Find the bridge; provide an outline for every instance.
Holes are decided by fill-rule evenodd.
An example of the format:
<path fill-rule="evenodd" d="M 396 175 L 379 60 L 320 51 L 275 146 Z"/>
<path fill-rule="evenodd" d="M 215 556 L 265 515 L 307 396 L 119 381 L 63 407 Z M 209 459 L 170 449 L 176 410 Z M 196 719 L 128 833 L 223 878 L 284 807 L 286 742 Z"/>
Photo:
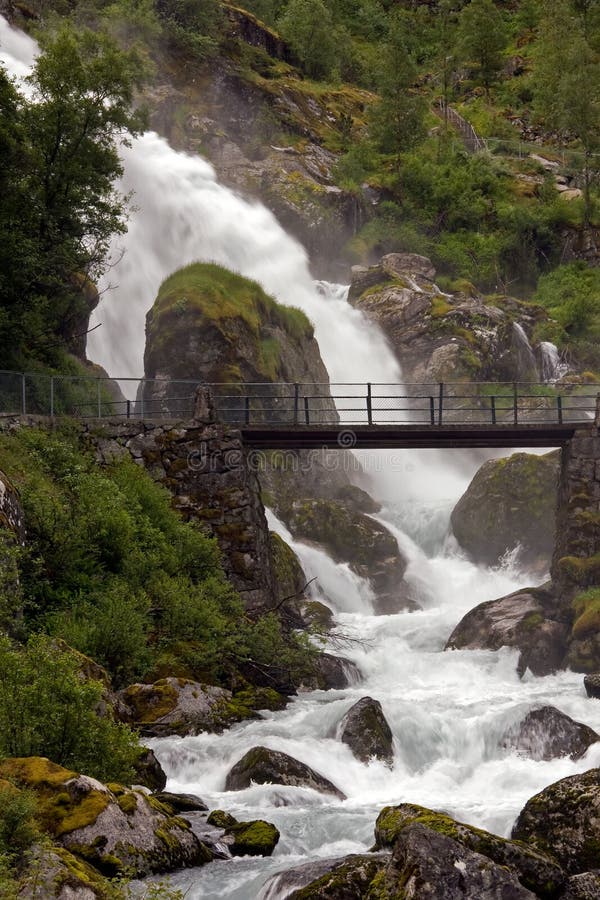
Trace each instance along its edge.
<path fill-rule="evenodd" d="M 0 415 L 35 415 L 84 419 L 128 419 L 147 422 L 190 421 L 200 416 L 199 405 L 209 406 L 211 419 L 240 429 L 245 446 L 258 449 L 342 449 L 476 447 L 562 447 L 570 441 L 578 427 L 600 424 L 600 387 L 595 384 L 559 384 L 506 382 L 402 384 L 200 383 L 193 379 L 121 379 L 0 372 Z"/>

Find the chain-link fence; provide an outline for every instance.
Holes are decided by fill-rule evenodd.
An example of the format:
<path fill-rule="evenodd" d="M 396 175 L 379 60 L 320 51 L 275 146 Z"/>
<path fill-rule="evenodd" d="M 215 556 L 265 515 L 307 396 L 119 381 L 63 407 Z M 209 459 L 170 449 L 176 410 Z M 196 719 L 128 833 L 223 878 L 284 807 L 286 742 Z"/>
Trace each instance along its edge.
<path fill-rule="evenodd" d="M 217 420 L 241 426 L 416 425 L 518 425 L 588 423 L 595 418 L 599 384 L 489 383 L 406 384 L 314 383 L 307 384 L 237 383 L 204 385 L 211 393 Z M 158 420 L 193 419 L 198 380 L 120 379 L 0 371 L 0 415 L 21 415 L 66 416 L 80 419 L 123 418 Z"/>

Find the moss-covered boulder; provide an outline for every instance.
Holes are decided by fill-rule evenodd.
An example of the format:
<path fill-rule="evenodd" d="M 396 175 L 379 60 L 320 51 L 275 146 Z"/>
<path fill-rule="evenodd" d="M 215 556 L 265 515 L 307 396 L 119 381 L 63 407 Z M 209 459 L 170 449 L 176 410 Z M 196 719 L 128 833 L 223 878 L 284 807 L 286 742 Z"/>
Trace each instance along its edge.
<path fill-rule="evenodd" d="M 244 717 L 232 704 L 232 693 L 225 689 L 210 685 L 205 685 L 183 678 L 167 677 L 151 684 L 133 684 L 119 694 L 129 711 L 128 721 L 140 729 L 141 733 L 149 736 L 184 735 L 218 731 L 227 725 Z"/>
<path fill-rule="evenodd" d="M 569 874 L 577 874 L 600 868 L 600 769 L 592 769 L 584 773 L 564 778 L 550 785 L 529 800 L 519 815 L 512 832 L 512 837 L 527 844 L 540 852 L 552 854 Z"/>
<path fill-rule="evenodd" d="M 232 768 L 226 777 L 225 790 L 229 791 L 242 790 L 250 786 L 252 782 L 259 784 L 279 784 L 291 786 L 307 787 L 322 793 L 330 793 L 341 799 L 345 799 L 343 793 L 326 778 L 307 765 L 284 753 L 261 746 L 257 746 L 248 751 Z"/>
<path fill-rule="evenodd" d="M 280 838 L 280 833 L 274 825 L 263 820 L 238 821 L 230 814 L 222 810 L 212 810 L 207 819 L 207 823 L 217 828 L 223 829 L 223 834 L 220 839 L 229 849 L 232 856 L 271 856 Z"/>
<path fill-rule="evenodd" d="M 60 847 L 37 845 L 32 850 L 28 866 L 19 878 L 18 893 L 19 900 L 108 900 L 115 889 L 108 880 L 89 864 Z"/>
<path fill-rule="evenodd" d="M 565 657 L 569 626 L 558 618 L 557 603 L 550 584 L 541 587 L 521 590 L 502 598 L 480 604 L 466 614 L 449 637 L 445 649 L 499 650 L 502 646 L 516 647 L 520 652 L 517 671 L 522 675 L 528 667 L 534 675 L 547 675 L 561 668 Z"/>
<path fill-rule="evenodd" d="M 192 832 L 188 821 L 172 815 L 170 808 L 143 793 L 116 784 L 104 785 L 94 779 L 70 771 L 43 758 L 29 757 L 3 760 L 0 764 L 0 777 L 9 779 L 35 792 L 39 801 L 39 817 L 42 825 L 55 841 L 105 875 L 114 876 L 125 873 L 141 876 L 156 872 L 164 872 L 185 866 L 200 865 L 213 857 Z"/>
<path fill-rule="evenodd" d="M 313 408 L 327 409 L 335 417 L 335 408 L 329 394 L 329 381 L 313 332 L 313 326 L 302 311 L 279 304 L 263 290 L 259 284 L 215 264 L 195 263 L 174 273 L 162 283 L 154 305 L 148 314 L 146 328 L 145 373 L 147 378 L 194 379 L 201 383 L 233 383 L 219 407 L 219 395 L 215 397 L 217 412 L 226 419 L 227 409 L 238 408 L 240 414 L 244 413 L 243 383 L 270 383 L 278 384 L 309 383 L 323 386 L 314 390 L 324 397 L 322 401 L 313 401 Z M 290 388 L 274 387 L 266 390 L 264 400 L 254 402 L 250 411 L 250 421 L 277 420 L 279 415 L 289 418 L 292 412 Z M 178 411 L 176 398 L 181 394 L 181 386 L 147 383 L 144 398 L 148 409 L 153 405 L 158 409 Z"/>
<path fill-rule="evenodd" d="M 322 875 L 311 881 L 303 887 L 285 895 L 290 900 L 349 900 L 353 900 L 372 896 L 376 900 L 378 895 L 369 893 L 374 881 L 382 872 L 387 861 L 378 855 L 349 855 L 342 859 L 325 863 L 329 869 Z M 292 870 L 289 874 L 285 872 L 283 877 L 293 877 L 296 870 Z M 300 867 L 297 872 L 302 878 L 302 871 Z"/>
<path fill-rule="evenodd" d="M 205 802 L 200 798 L 194 794 L 183 793 L 174 793 L 166 791 L 159 791 L 153 794 L 154 799 L 158 800 L 159 802 L 168 806 L 177 813 L 184 812 L 201 812 L 209 810 Z"/>
<path fill-rule="evenodd" d="M 335 561 L 348 563 L 357 574 L 371 581 L 376 595 L 376 611 L 383 613 L 395 612 L 413 605 L 403 580 L 407 563 L 398 546 L 397 540 L 385 526 L 341 501 L 311 498 L 295 501 L 289 510 L 286 521 L 291 532 L 296 538 L 321 544 Z"/>
<path fill-rule="evenodd" d="M 502 746 L 535 760 L 547 760 L 568 756 L 574 760 L 580 759 L 587 751 L 591 745 L 600 740 L 600 736 L 591 728 L 583 723 L 575 721 L 559 710 L 551 706 L 547 706 L 532 710 L 520 721 L 506 731 L 501 740 Z"/>
<path fill-rule="evenodd" d="M 393 735 L 379 702 L 370 697 L 363 697 L 358 701 L 346 712 L 339 726 L 340 740 L 349 746 L 355 756 L 364 763 L 374 758 L 383 761 L 390 767 L 393 763 Z"/>
<path fill-rule="evenodd" d="M 347 687 L 359 684 L 362 679 L 362 674 L 358 666 L 352 660 L 326 653 L 320 653 L 315 660 L 314 673 L 309 677 L 305 678 L 298 690 L 342 690 Z"/>
<path fill-rule="evenodd" d="M 518 453 L 506 458 L 487 461 L 479 470 L 452 512 L 451 519 L 452 530 L 460 545 L 475 562 L 494 566 L 507 553 L 518 547 L 519 560 L 524 565 L 541 572 L 548 571 L 554 543 L 560 451 L 554 451 L 544 456 Z"/>
<path fill-rule="evenodd" d="M 447 815 L 413 804 L 402 804 L 395 807 L 386 807 L 380 813 L 375 826 L 376 847 L 393 849 L 404 832 L 416 824 L 424 827 L 489 860 L 515 875 L 521 884 L 537 896 L 550 900 L 557 897 L 565 880 L 564 872 L 552 857 L 518 842 L 505 839 L 478 828 L 458 822 Z"/>

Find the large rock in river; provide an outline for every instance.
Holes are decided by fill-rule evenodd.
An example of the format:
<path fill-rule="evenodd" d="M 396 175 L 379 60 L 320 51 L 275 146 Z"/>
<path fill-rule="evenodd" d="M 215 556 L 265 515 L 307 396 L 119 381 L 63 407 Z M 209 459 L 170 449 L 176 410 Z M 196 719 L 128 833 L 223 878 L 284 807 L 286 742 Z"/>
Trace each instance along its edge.
<path fill-rule="evenodd" d="M 543 572 L 549 569 L 554 543 L 560 452 L 554 451 L 543 456 L 521 453 L 484 463 L 455 507 L 451 516 L 452 529 L 460 545 L 475 562 L 490 566 L 498 563 L 502 556 L 518 547 L 519 561 L 525 566 Z"/>
<path fill-rule="evenodd" d="M 393 762 L 393 735 L 379 702 L 368 696 L 362 698 L 347 711 L 340 724 L 340 740 L 349 746 L 355 756 L 363 762 L 368 762 L 372 757 L 380 760 L 391 766 Z"/>
<path fill-rule="evenodd" d="M 8 779 L 35 792 L 39 802 L 39 817 L 44 827 L 59 844 L 95 867 L 104 874 L 114 876 L 125 873 L 139 877 L 155 872 L 163 872 L 182 867 L 199 865 L 212 859 L 212 855 L 193 833 L 187 821 L 171 814 L 171 809 L 141 792 L 113 784 L 110 788 L 92 778 L 68 770 L 44 758 L 29 757 L 3 760 L 0 764 L 0 778 Z"/>
<path fill-rule="evenodd" d="M 574 720 L 564 713 L 552 706 L 547 706 L 528 712 L 524 719 L 506 731 L 501 740 L 502 746 L 535 760 L 550 760 L 555 758 L 568 756 L 574 760 L 581 758 L 592 744 L 600 740 L 600 736 L 590 727 Z"/>
<path fill-rule="evenodd" d="M 326 778 L 305 764 L 284 753 L 261 746 L 257 746 L 248 751 L 232 768 L 226 778 L 225 790 L 241 790 L 249 787 L 252 782 L 260 784 L 280 784 L 290 786 L 307 787 L 323 793 L 331 793 L 341 799 L 345 799 L 344 794 Z"/>
<path fill-rule="evenodd" d="M 173 734 L 186 735 L 218 731 L 231 721 L 231 692 L 218 686 L 205 685 L 183 678 L 167 677 L 151 684 L 133 684 L 120 693 L 121 698 L 130 712 L 128 720 L 139 728 L 143 734 L 151 736 L 164 736 Z"/>
<path fill-rule="evenodd" d="M 553 617 L 556 613 L 556 601 L 550 584 L 541 587 L 521 590 L 501 598 L 480 604 L 464 616 L 450 636 L 445 649 L 497 650 L 504 646 L 515 647 L 520 651 L 518 670 L 522 675 L 528 667 L 534 675 L 546 675 L 560 669 L 567 649 L 568 625 Z"/>
<path fill-rule="evenodd" d="M 512 831 L 513 839 L 525 842 L 539 851 L 552 854 L 569 874 L 576 874 L 600 868 L 600 769 L 593 769 L 581 774 L 568 777 L 552 784 L 530 799 L 522 810 Z"/>

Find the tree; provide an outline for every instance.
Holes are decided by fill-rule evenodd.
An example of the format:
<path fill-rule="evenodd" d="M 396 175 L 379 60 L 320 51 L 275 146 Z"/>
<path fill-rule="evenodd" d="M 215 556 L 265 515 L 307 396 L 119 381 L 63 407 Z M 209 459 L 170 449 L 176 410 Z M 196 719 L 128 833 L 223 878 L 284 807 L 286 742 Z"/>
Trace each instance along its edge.
<path fill-rule="evenodd" d="M 3 72 L 0 81 L 0 142 L 8 148 L 9 169 L 6 178 L 11 186 L 0 219 L 0 242 L 6 269 L 0 284 L 0 317 L 10 325 L 0 340 L 7 361 L 26 344 L 42 346 L 68 333 L 72 321 L 81 312 L 81 292 L 74 288 L 74 281 L 97 278 L 105 267 L 110 236 L 125 229 L 124 200 L 113 187 L 122 170 L 118 149 L 119 142 L 142 130 L 144 116 L 132 111 L 133 91 L 143 76 L 143 65 L 136 51 L 121 51 L 108 36 L 85 30 L 78 33 L 65 24 L 57 31 L 43 36 L 42 49 L 29 81 L 32 92 L 30 100 L 19 95 Z"/>
<path fill-rule="evenodd" d="M 277 27 L 282 36 L 288 43 L 310 76 L 316 78 L 325 77 L 331 72 L 337 61 L 337 57 L 333 32 L 333 22 L 329 10 L 321 0 L 291 0 L 284 13 L 277 23 Z"/>
<path fill-rule="evenodd" d="M 407 47 L 405 33 L 401 23 L 397 20 L 392 23 L 389 38 L 382 51 L 382 61 L 379 74 L 378 83 L 381 100 L 374 111 L 373 122 L 373 131 L 382 152 L 400 153 L 412 148 L 423 138 L 425 131 L 424 126 L 425 102 L 414 89 L 417 72 L 416 65 Z"/>
<path fill-rule="evenodd" d="M 464 61 L 473 66 L 480 82 L 488 93 L 503 64 L 503 54 L 508 42 L 508 33 L 503 16 L 491 0 L 472 0 L 462 11 L 459 18 L 458 39 L 457 51 Z"/>

